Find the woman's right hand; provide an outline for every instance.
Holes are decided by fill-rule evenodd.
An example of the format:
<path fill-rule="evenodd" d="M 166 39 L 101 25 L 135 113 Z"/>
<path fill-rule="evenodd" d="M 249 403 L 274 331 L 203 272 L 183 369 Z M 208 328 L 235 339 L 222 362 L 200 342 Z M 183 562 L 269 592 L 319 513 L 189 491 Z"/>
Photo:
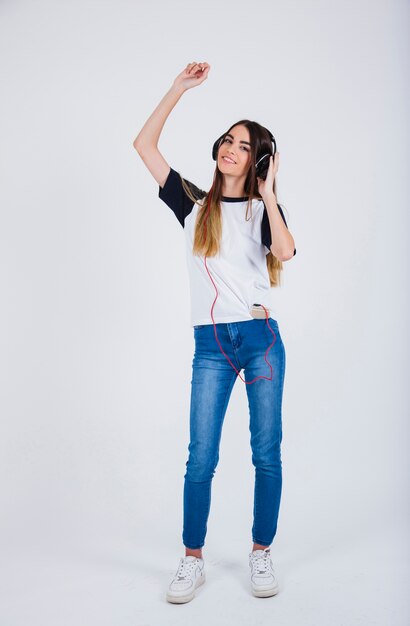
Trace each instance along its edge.
<path fill-rule="evenodd" d="M 184 91 L 196 86 L 200 85 L 207 77 L 210 67 L 210 66 L 207 62 L 199 63 L 194 62 L 187 65 L 185 69 L 176 77 L 173 83 L 174 87 L 182 89 Z"/>

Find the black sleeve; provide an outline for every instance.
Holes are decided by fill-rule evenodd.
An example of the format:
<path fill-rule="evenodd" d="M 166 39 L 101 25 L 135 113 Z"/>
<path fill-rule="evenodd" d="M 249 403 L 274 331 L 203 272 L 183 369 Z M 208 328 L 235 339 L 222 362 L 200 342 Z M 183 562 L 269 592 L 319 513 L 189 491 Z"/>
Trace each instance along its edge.
<path fill-rule="evenodd" d="M 194 203 L 184 190 L 179 173 L 171 167 L 169 174 L 165 182 L 163 187 L 159 186 L 158 195 L 172 210 L 180 223 L 184 227 L 184 219 L 192 210 Z M 194 196 L 198 199 L 205 196 L 206 192 L 201 190 L 192 183 L 184 178 Z"/>
<path fill-rule="evenodd" d="M 262 242 L 269 250 L 272 242 L 271 237 L 271 232 L 269 218 L 266 207 L 264 204 L 264 209 L 262 221 L 261 226 L 261 238 Z M 287 223 L 283 213 L 282 209 L 278 203 L 278 208 L 282 218 L 287 228 Z M 295 247 L 293 257 L 296 253 L 296 249 Z"/>

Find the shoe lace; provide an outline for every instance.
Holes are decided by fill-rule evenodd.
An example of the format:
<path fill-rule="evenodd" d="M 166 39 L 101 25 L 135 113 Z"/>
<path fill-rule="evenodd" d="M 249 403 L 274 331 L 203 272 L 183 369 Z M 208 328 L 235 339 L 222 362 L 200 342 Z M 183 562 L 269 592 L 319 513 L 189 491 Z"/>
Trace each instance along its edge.
<path fill-rule="evenodd" d="M 182 580 L 186 578 L 189 578 L 191 573 L 192 569 L 196 562 L 194 561 L 188 561 L 183 557 L 181 557 L 180 562 L 178 569 L 176 573 L 176 578 L 178 578 L 178 580 Z"/>
<path fill-rule="evenodd" d="M 252 562 L 258 574 L 264 573 L 270 569 L 270 554 L 265 552 L 263 556 L 257 555 L 252 555 Z"/>

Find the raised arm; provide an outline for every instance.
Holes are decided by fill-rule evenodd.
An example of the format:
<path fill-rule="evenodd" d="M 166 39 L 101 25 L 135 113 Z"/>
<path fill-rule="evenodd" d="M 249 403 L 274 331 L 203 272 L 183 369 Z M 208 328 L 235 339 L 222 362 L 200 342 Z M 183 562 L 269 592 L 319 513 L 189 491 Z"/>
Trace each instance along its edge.
<path fill-rule="evenodd" d="M 209 63 L 196 63 L 195 62 L 187 65 L 184 69 L 175 79 L 171 87 L 162 99 L 151 115 L 147 120 L 132 144 L 148 169 L 158 184 L 163 187 L 170 171 L 170 167 L 158 148 L 158 143 L 161 132 L 166 120 L 170 113 L 185 91 L 202 83 L 207 77 L 210 67 Z"/>

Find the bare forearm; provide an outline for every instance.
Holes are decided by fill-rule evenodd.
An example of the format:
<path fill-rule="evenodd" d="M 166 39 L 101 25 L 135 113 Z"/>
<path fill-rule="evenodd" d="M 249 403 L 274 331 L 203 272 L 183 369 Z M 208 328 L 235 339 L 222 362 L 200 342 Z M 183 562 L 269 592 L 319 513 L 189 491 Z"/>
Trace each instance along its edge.
<path fill-rule="evenodd" d="M 295 243 L 293 238 L 283 220 L 277 205 L 276 199 L 274 194 L 270 194 L 263 199 L 268 215 L 271 232 L 271 252 L 280 260 L 288 260 L 294 255 Z"/>
<path fill-rule="evenodd" d="M 158 105 L 145 123 L 133 143 L 134 147 L 141 150 L 145 147 L 156 147 L 163 127 L 170 113 L 184 92 L 186 90 L 172 86 L 164 96 Z"/>

